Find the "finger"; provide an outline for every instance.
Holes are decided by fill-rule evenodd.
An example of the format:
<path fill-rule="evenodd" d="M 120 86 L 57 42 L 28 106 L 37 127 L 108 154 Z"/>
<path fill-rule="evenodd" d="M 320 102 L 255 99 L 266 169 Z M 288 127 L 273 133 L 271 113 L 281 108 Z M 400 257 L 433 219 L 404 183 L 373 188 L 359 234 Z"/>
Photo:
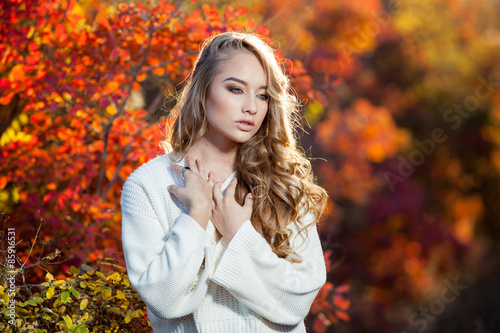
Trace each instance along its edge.
<path fill-rule="evenodd" d="M 215 178 L 212 172 L 209 172 L 208 177 L 208 182 L 211 187 L 213 187 L 215 183 Z"/>
<path fill-rule="evenodd" d="M 220 182 L 216 182 L 213 187 L 212 193 L 214 202 L 217 204 L 223 199 L 223 196 L 221 191 L 221 187 L 222 183 Z"/>
<path fill-rule="evenodd" d="M 198 167 L 195 160 L 194 159 L 191 155 L 187 155 L 186 157 L 188 166 L 192 172 L 198 172 Z"/>
<path fill-rule="evenodd" d="M 253 197 L 251 193 L 248 193 L 246 197 L 245 198 L 243 207 L 247 208 L 249 208 L 247 207 L 252 208 L 253 202 Z"/>
<path fill-rule="evenodd" d="M 230 184 L 226 190 L 226 197 L 234 199 L 235 191 L 237 183 L 237 178 L 235 177 L 230 183 Z"/>
<path fill-rule="evenodd" d="M 180 175 L 182 171 L 183 166 L 182 166 L 175 164 L 171 164 L 170 167 L 173 171 Z"/>
<path fill-rule="evenodd" d="M 172 194 L 177 197 L 177 193 L 176 195 L 178 188 L 179 190 L 179 187 L 175 185 L 171 185 L 167 187 L 168 191 Z"/>
<path fill-rule="evenodd" d="M 250 219 L 253 211 L 253 197 L 251 193 L 248 193 L 244 200 L 243 209 L 247 213 Z"/>
<path fill-rule="evenodd" d="M 198 159 L 194 162 L 196 162 L 199 172 L 202 177 L 206 178 L 207 175 L 206 174 L 205 168 L 203 160 L 199 159 Z"/>

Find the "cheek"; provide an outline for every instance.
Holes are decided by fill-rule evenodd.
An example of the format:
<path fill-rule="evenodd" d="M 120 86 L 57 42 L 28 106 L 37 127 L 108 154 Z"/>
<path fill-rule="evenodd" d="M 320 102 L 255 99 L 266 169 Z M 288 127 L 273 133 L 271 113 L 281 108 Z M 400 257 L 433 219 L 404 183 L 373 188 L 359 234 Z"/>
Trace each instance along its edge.
<path fill-rule="evenodd" d="M 269 111 L 267 107 L 265 107 L 263 111 L 260 115 L 260 116 L 259 120 L 261 124 L 263 123 L 265 118 Z"/>
<path fill-rule="evenodd" d="M 217 92 L 213 92 L 207 100 L 207 112 L 210 112 L 215 115 L 216 114 L 222 115 L 226 113 L 227 113 L 227 111 L 232 109 L 231 103 L 231 99 L 226 97 L 223 93 Z"/>

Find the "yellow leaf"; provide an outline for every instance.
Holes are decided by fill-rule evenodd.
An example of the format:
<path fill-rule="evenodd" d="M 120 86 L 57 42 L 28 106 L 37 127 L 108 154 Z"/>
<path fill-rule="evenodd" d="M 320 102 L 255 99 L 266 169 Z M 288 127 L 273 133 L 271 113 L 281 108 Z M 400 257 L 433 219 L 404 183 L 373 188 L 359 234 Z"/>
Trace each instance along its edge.
<path fill-rule="evenodd" d="M 101 294 L 103 299 L 105 300 L 109 299 L 112 295 L 112 289 L 107 287 L 101 287 Z"/>
<path fill-rule="evenodd" d="M 116 283 L 120 282 L 122 280 L 121 275 L 117 272 L 115 272 L 113 273 L 107 277 L 108 282 L 110 280 L 111 280 Z"/>
<path fill-rule="evenodd" d="M 83 299 L 80 304 L 80 310 L 84 310 L 87 306 L 89 301 L 87 300 L 89 299 Z"/>
<path fill-rule="evenodd" d="M 117 290 L 116 298 L 121 299 L 125 299 L 125 295 L 121 290 Z"/>
<path fill-rule="evenodd" d="M 51 299 L 54 296 L 55 292 L 55 287 L 53 286 L 51 286 L 47 291 L 46 295 L 47 299 Z"/>
<path fill-rule="evenodd" d="M 111 115 L 112 115 L 116 114 L 117 110 L 113 105 L 110 105 L 106 108 L 106 112 Z"/>
<path fill-rule="evenodd" d="M 134 314 L 132 310 L 128 310 L 130 311 L 127 311 L 127 313 L 124 319 L 125 323 L 129 324 L 128 323 L 133 319 L 133 314 Z"/>
<path fill-rule="evenodd" d="M 23 113 L 19 115 L 19 122 L 24 125 L 28 123 L 29 119 L 27 115 Z"/>
<path fill-rule="evenodd" d="M 54 279 L 53 275 L 49 272 L 48 271 L 45 277 L 46 281 L 50 281 L 49 282 L 53 280 L 54 280 Z"/>
<path fill-rule="evenodd" d="M 115 81 L 112 81 L 110 82 L 106 85 L 107 91 L 108 92 L 110 93 L 115 91 L 119 87 L 119 83 Z"/>
<path fill-rule="evenodd" d="M 31 27 L 27 35 L 27 38 L 30 39 L 33 35 L 35 30 L 34 27 Z"/>

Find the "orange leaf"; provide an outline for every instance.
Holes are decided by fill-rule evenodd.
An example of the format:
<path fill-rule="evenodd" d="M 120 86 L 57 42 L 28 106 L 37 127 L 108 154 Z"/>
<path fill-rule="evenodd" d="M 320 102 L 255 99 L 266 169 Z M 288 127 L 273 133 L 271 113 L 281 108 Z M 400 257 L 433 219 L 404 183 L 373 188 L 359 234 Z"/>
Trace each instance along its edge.
<path fill-rule="evenodd" d="M 0 190 L 4 189 L 8 182 L 8 181 L 7 177 L 3 176 L 5 177 L 0 177 Z"/>
<path fill-rule="evenodd" d="M 73 211 L 78 212 L 82 206 L 82 204 L 78 202 L 73 202 L 71 205 L 71 206 L 73 210 Z"/>
<path fill-rule="evenodd" d="M 9 74 L 9 79 L 12 83 L 13 82 L 21 81 L 25 79 L 25 71 L 22 64 L 17 64 L 12 68 L 10 73 Z"/>
<path fill-rule="evenodd" d="M 333 301 L 334 305 L 343 310 L 346 310 L 350 305 L 350 300 L 347 300 L 338 295 L 336 295 L 333 297 Z"/>
<path fill-rule="evenodd" d="M 60 43 L 62 43 L 67 40 L 68 36 L 66 32 L 66 27 L 64 26 L 65 25 L 61 23 L 57 25 L 54 32 L 56 37 Z"/>
<path fill-rule="evenodd" d="M 327 326 L 325 325 L 325 321 L 323 318 L 317 317 L 314 322 L 313 325 L 314 332 L 316 332 L 321 333 L 326 332 Z"/>
<path fill-rule="evenodd" d="M 142 118 L 148 115 L 148 112 L 146 110 L 142 109 L 138 110 L 136 110 L 134 114 L 134 116 L 137 120 L 138 119 Z"/>
<path fill-rule="evenodd" d="M 348 322 L 350 321 L 350 316 L 346 313 L 342 311 L 336 311 L 335 313 L 336 317 L 340 319 L 341 320 Z"/>
<path fill-rule="evenodd" d="M 158 67 L 152 70 L 152 71 L 155 75 L 162 76 L 165 74 L 165 68 L 163 67 Z"/>
<path fill-rule="evenodd" d="M 9 104 L 12 99 L 14 95 L 14 92 L 9 92 L 7 95 L 3 96 L 0 97 L 0 104 L 5 105 Z"/>
<path fill-rule="evenodd" d="M 110 180 L 112 179 L 116 170 L 116 166 L 112 165 L 110 165 L 106 168 L 105 172 L 107 179 Z"/>
<path fill-rule="evenodd" d="M 349 291 L 350 290 L 350 286 L 346 284 L 340 286 L 336 288 L 335 287 L 335 292 L 338 293 L 345 293 Z"/>
<path fill-rule="evenodd" d="M 138 74 L 136 78 L 137 81 L 140 82 L 145 81 L 143 80 L 147 77 L 147 73 L 145 72 Z"/>

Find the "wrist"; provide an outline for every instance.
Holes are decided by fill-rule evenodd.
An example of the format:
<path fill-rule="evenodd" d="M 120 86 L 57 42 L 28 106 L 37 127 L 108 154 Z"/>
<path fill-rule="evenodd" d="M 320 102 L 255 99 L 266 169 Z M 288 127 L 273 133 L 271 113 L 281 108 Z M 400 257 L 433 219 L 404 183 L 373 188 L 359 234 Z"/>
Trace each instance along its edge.
<path fill-rule="evenodd" d="M 210 216 L 210 215 L 209 211 L 205 211 L 196 209 L 190 209 L 189 216 L 195 220 L 202 228 L 206 230 Z"/>

